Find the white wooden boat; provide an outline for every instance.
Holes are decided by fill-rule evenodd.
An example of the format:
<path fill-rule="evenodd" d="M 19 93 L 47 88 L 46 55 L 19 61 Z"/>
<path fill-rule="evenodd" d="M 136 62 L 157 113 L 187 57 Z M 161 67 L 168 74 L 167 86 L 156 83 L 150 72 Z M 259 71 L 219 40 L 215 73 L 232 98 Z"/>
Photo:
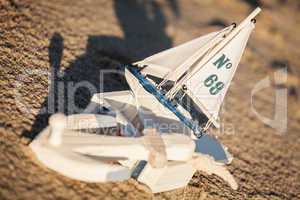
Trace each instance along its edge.
<path fill-rule="evenodd" d="M 126 67 L 125 75 L 130 87 L 128 91 L 113 92 L 94 94 L 90 104 L 83 114 L 66 116 L 58 114 L 51 117 L 49 124 L 30 145 L 40 161 L 50 168 L 72 178 L 85 181 L 102 182 L 120 180 L 125 180 L 134 175 L 139 181 L 149 186 L 153 192 L 160 192 L 186 186 L 196 170 L 201 170 L 209 174 L 216 174 L 225 180 L 234 190 L 238 187 L 233 177 L 226 168 L 224 164 L 229 164 L 233 158 L 222 144 L 207 132 L 211 124 L 219 129 L 219 111 L 232 79 L 235 73 L 250 34 L 254 28 L 255 16 L 261 11 L 258 7 L 243 21 L 238 26 L 234 24 L 220 31 L 211 33 L 181 45 L 159 53 Z M 92 129 L 103 130 L 104 135 L 91 134 L 86 131 Z M 142 161 L 147 161 L 143 167 Z"/>

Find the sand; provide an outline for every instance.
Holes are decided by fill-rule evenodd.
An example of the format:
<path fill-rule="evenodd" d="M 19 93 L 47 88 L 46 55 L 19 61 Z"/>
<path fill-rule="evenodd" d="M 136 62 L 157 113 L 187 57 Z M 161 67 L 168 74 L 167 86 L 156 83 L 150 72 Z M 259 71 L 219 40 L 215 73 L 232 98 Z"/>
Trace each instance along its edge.
<path fill-rule="evenodd" d="M 45 105 L 52 105 L 48 112 L 64 112 L 68 114 L 78 112 L 88 104 L 91 95 L 85 88 L 79 88 L 76 93 L 74 103 L 79 108 L 73 109 L 66 94 L 61 99 L 57 97 L 59 85 L 75 84 L 88 80 L 93 86 L 93 92 L 99 92 L 103 86 L 105 91 L 113 91 L 129 89 L 121 73 L 125 70 L 122 66 L 126 63 L 138 60 L 196 37 L 243 19 L 255 5 L 254 1 L 217 1 L 213 0 L 161 1 L 112 1 L 104 0 L 60 1 L 0 0 L 0 73 L 1 77 L 0 92 L 0 199 L 194 199 L 300 199 L 300 132 L 299 85 L 300 7 L 298 1 L 259 1 L 264 11 L 257 19 L 257 27 L 252 35 L 222 109 L 221 118 L 225 128 L 222 135 L 216 130 L 212 130 L 229 149 L 235 158 L 229 168 L 241 187 L 236 191 L 231 190 L 224 181 L 215 176 L 198 172 L 193 178 L 187 187 L 155 195 L 151 194 L 150 189 L 132 179 L 124 182 L 110 183 L 86 183 L 72 180 L 46 168 L 39 163 L 28 146 L 32 138 L 47 125 L 48 114 L 41 114 Z M 287 89 L 288 121 L 287 131 L 282 133 L 261 121 L 253 112 L 253 107 L 262 115 L 272 119 L 274 115 L 274 97 L 278 89 Z M 269 87 L 255 94 L 253 99 L 254 105 L 251 104 L 251 92 L 258 82 L 269 77 L 272 83 L 274 71 L 288 65 L 288 82 L 280 85 L 273 84 Z M 100 77 L 100 70 L 110 69 L 117 73 Z M 49 79 L 56 80 L 54 84 L 49 84 Z M 71 89 L 60 89 L 66 93 Z"/>

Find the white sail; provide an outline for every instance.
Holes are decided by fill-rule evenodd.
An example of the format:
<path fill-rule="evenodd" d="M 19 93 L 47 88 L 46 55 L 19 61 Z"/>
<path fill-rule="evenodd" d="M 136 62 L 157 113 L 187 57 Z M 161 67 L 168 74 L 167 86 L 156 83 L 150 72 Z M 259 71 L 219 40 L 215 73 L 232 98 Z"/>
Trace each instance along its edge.
<path fill-rule="evenodd" d="M 152 75 L 165 79 L 157 86 L 161 86 L 167 80 L 172 80 L 176 82 L 171 89 L 166 93 L 166 98 L 173 99 L 179 90 L 185 85 L 187 86 L 187 92 L 194 101 L 215 126 L 219 127 L 217 120 L 220 108 L 243 52 L 251 32 L 254 27 L 252 20 L 262 9 L 256 8 L 252 13 L 235 28 L 230 26 L 220 31 L 211 33 L 170 49 L 154 55 L 134 64 L 141 66 L 146 66 L 141 72 L 145 75 Z"/>
<path fill-rule="evenodd" d="M 222 41 L 226 35 L 230 33 L 233 29 L 234 25 L 228 26 L 230 27 L 225 28 L 217 33 L 213 38 L 198 49 L 187 59 L 175 69 L 170 72 L 165 76 L 163 81 L 159 84 L 159 87 L 165 84 L 168 80 L 172 80 L 176 81 L 182 77 L 186 72 L 192 68 L 193 64 L 202 58 L 209 52 L 213 49 L 212 48 Z"/>
<path fill-rule="evenodd" d="M 222 29 L 221 31 L 210 33 L 208 34 L 185 43 L 178 46 L 161 52 L 147 58 L 134 64 L 141 66 L 147 65 L 142 71 L 143 74 L 148 75 L 152 75 L 160 78 L 164 78 L 168 74 L 176 69 L 186 61 L 196 52 L 203 46 L 216 37 L 220 33 L 224 31 Z"/>
<path fill-rule="evenodd" d="M 262 10 L 258 7 L 244 20 L 240 23 L 238 27 L 237 27 L 217 45 L 214 46 L 203 58 L 199 60 L 194 63 L 191 63 L 191 66 L 187 74 L 185 74 L 184 78 L 180 78 L 182 79 L 176 81 L 175 85 L 173 86 L 171 90 L 168 91 L 167 95 L 169 98 L 173 98 L 174 96 L 179 90 L 186 81 L 190 79 L 192 75 L 196 72 L 208 62 L 209 62 L 212 57 L 216 54 L 231 40 L 239 33 L 241 29 L 242 29 L 250 23 L 248 22 L 252 22 L 252 19 Z"/>
<path fill-rule="evenodd" d="M 210 118 L 216 127 L 217 125 L 217 121 L 219 110 L 232 79 L 234 75 L 242 55 L 251 32 L 254 28 L 254 24 L 250 21 L 224 46 L 224 47 L 203 66 L 184 83 L 187 87 L 193 94 L 196 98 L 196 102 L 206 115 Z"/>

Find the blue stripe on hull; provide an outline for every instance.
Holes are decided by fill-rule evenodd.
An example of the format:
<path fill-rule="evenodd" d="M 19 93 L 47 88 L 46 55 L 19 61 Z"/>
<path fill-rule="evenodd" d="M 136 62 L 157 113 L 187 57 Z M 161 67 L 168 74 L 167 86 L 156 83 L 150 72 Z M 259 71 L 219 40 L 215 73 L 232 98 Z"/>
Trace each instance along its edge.
<path fill-rule="evenodd" d="M 204 132 L 197 122 L 195 122 L 187 118 L 181 113 L 177 110 L 177 108 L 173 105 L 171 101 L 166 98 L 155 86 L 142 75 L 136 67 L 132 66 L 126 66 L 129 71 L 137 78 L 146 91 L 147 91 L 156 97 L 157 100 L 166 107 L 178 117 L 180 121 L 193 131 L 196 137 L 201 137 L 204 133 Z"/>

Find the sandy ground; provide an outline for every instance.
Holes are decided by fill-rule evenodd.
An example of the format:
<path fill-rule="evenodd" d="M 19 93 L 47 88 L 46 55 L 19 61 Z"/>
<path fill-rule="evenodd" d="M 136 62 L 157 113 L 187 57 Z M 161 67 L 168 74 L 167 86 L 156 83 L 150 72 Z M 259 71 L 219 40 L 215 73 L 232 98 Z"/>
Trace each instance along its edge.
<path fill-rule="evenodd" d="M 45 106 L 49 104 L 49 97 L 54 97 L 50 103 L 54 108 L 48 112 L 63 111 L 70 114 L 75 111 L 67 108 L 67 94 L 61 100 L 55 96 L 58 92 L 57 87 L 48 88 L 50 78 L 54 79 L 58 83 L 89 81 L 95 88 L 96 92 L 101 90 L 100 83 L 104 82 L 104 91 L 123 90 L 128 88 L 123 76 L 114 74 L 99 78 L 100 69 L 112 69 L 122 73 L 122 64 L 137 60 L 214 30 L 218 30 L 224 26 L 243 19 L 257 3 L 250 0 L 239 1 L 235 0 L 218 1 L 214 0 L 160 1 L 151 1 L 117 0 L 113 1 L 103 0 L 60 1 L 0 0 L 0 73 L 1 77 L 0 94 L 0 199 L 184 199 L 300 199 L 300 110 L 297 102 L 299 65 L 300 5 L 297 1 L 258 1 L 263 8 L 263 12 L 257 19 L 257 27 L 250 40 L 225 103 L 221 117 L 224 124 L 224 133 L 219 138 L 227 145 L 235 158 L 229 168 L 236 178 L 240 186 L 237 191 L 233 191 L 218 177 L 197 173 L 185 188 L 159 194 L 153 195 L 148 188 L 132 179 L 126 182 L 93 184 L 71 180 L 48 169 L 40 164 L 29 149 L 28 144 L 37 133 L 47 125 L 48 114 L 41 114 Z M 251 108 L 255 108 L 261 115 L 271 118 L 274 114 L 274 105 L 275 89 L 288 89 L 288 126 L 286 134 L 279 134 L 277 130 L 263 123 L 253 112 Z M 256 93 L 251 104 L 251 91 L 258 82 L 268 76 L 272 79 L 274 70 L 288 66 L 288 82 L 279 86 L 273 85 Z M 84 108 L 90 100 L 91 94 L 80 87 L 76 93 L 74 102 L 77 107 Z M 65 88 L 59 91 L 68 92 Z"/>

